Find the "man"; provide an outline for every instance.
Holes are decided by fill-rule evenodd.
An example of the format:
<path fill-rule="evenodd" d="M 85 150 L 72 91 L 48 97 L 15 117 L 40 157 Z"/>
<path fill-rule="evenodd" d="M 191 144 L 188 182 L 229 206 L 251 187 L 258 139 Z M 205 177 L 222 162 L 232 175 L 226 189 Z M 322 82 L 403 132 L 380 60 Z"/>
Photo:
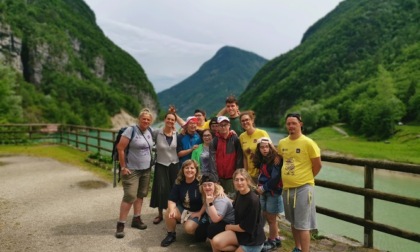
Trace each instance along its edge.
<path fill-rule="evenodd" d="M 235 131 L 238 136 L 242 133 L 244 132 L 244 130 L 241 125 L 239 117 L 240 113 L 239 109 L 238 102 L 235 97 L 231 95 L 227 97 L 225 101 L 226 105 L 222 110 L 221 109 L 217 115 L 218 116 L 222 116 L 226 114 L 230 115 L 229 116 L 230 124 L 230 128 Z"/>
<path fill-rule="evenodd" d="M 308 252 L 310 247 L 310 230 L 316 229 L 316 216 L 314 190 L 314 178 L 319 172 L 322 167 L 319 148 L 313 140 L 302 134 L 303 123 L 300 114 L 288 114 L 286 117 L 286 127 L 289 133 L 288 137 L 280 140 L 278 146 L 278 152 L 283 158 L 282 176 L 283 186 L 283 198 L 286 218 L 291 224 L 292 232 L 295 242 L 295 247 L 294 252 Z"/>
<path fill-rule="evenodd" d="M 194 112 L 194 116 L 195 118 L 196 116 L 197 122 L 196 130 L 200 132 L 199 133 L 206 129 L 208 129 L 211 127 L 209 126 L 210 120 L 206 120 L 206 115 L 205 111 L 200 109 L 196 109 Z M 185 125 L 185 121 L 178 115 L 176 113 L 176 108 L 172 105 L 170 105 L 168 111 L 177 115 L 177 123 L 182 126 Z"/>
<path fill-rule="evenodd" d="M 200 136 L 196 131 L 197 127 L 197 123 L 198 121 L 196 117 L 192 116 L 188 117 L 185 123 L 182 127 L 185 132 L 185 134 L 180 134 L 178 135 L 177 144 L 177 151 L 179 159 L 179 163 L 182 167 L 182 163 L 187 160 L 190 159 L 193 151 L 198 148 L 198 145 L 202 143 L 201 137 Z"/>
<path fill-rule="evenodd" d="M 217 121 L 219 125 L 218 133 L 210 145 L 210 169 L 216 172 L 218 176 L 220 184 L 224 189 L 226 193 L 229 197 L 233 197 L 235 192 L 233 185 L 232 176 L 236 169 L 243 168 L 243 154 L 240 142 L 238 137 L 235 133 L 230 130 L 230 123 L 229 119 L 225 116 L 219 116 Z"/>

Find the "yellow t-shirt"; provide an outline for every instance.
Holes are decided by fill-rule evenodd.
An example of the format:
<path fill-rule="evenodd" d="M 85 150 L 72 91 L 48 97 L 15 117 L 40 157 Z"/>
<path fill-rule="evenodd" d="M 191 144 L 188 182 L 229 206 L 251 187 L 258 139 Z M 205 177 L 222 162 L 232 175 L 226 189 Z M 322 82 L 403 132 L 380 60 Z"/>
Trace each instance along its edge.
<path fill-rule="evenodd" d="M 280 140 L 278 146 L 278 152 L 283 158 L 282 175 L 283 189 L 294 188 L 307 184 L 314 185 L 314 178 L 312 170 L 312 163 L 310 159 L 320 157 L 320 150 L 317 144 L 311 139 L 303 135 L 296 140 L 292 140 L 288 137 Z"/>
<path fill-rule="evenodd" d="M 258 129 L 258 128 L 250 135 L 248 135 L 247 132 L 243 132 L 239 137 L 239 138 L 244 155 L 244 158 L 245 156 L 248 167 L 248 172 L 253 178 L 257 178 L 259 174 L 259 168 L 254 167 L 253 161 L 252 160 L 253 156 L 256 151 L 257 144 L 257 140 L 262 137 L 269 137 L 268 133 L 264 130 Z"/>
<path fill-rule="evenodd" d="M 210 120 L 208 120 L 202 125 L 204 126 L 198 126 L 197 124 L 197 130 L 202 131 L 206 129 L 210 129 L 209 123 L 210 125 Z"/>

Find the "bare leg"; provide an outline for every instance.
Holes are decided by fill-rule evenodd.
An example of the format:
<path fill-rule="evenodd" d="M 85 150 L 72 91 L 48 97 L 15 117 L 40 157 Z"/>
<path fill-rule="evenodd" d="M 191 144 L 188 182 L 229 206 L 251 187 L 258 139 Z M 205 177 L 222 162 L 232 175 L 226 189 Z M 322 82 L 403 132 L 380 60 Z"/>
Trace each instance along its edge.
<path fill-rule="evenodd" d="M 134 204 L 134 215 L 141 215 L 141 211 L 143 202 L 143 198 L 138 198 L 134 201 L 133 206 Z"/>
<path fill-rule="evenodd" d="M 126 221 L 127 219 L 127 217 L 132 205 L 134 204 L 130 203 L 129 203 L 122 201 L 120 207 L 120 212 L 119 221 Z"/>
<path fill-rule="evenodd" d="M 292 227 L 292 231 L 295 242 L 295 246 L 300 249 L 301 249 L 302 252 L 309 252 L 310 246 L 310 231 L 308 230 L 299 230 Z"/>
<path fill-rule="evenodd" d="M 269 239 L 273 240 L 277 237 L 278 233 L 277 219 L 277 215 L 276 214 L 272 214 L 267 212 L 263 212 L 264 216 L 266 219 L 268 223 L 269 227 Z"/>

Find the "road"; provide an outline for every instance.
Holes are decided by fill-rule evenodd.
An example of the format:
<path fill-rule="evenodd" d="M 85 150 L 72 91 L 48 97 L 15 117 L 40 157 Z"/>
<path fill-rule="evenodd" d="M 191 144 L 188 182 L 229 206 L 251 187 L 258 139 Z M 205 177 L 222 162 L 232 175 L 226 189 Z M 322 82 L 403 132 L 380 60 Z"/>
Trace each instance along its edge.
<path fill-rule="evenodd" d="M 187 251 L 191 252 L 212 251 L 207 243 L 194 243 L 192 237 L 184 233 L 179 224 L 177 228 L 177 242 L 166 248 L 160 247 L 160 241 L 166 236 L 164 221 L 155 226 L 152 221 L 157 211 L 148 207 L 149 199 L 145 198 L 142 220 L 149 226 L 145 231 L 126 227 L 126 236 L 122 239 L 116 239 L 114 235 L 122 193 L 122 187 L 113 188 L 111 183 L 100 179 L 92 173 L 70 165 L 59 162 L 53 159 L 22 156 L 8 156 L 0 155 L 0 251 L 138 251 Z M 131 224 L 131 215 L 128 223 Z"/>

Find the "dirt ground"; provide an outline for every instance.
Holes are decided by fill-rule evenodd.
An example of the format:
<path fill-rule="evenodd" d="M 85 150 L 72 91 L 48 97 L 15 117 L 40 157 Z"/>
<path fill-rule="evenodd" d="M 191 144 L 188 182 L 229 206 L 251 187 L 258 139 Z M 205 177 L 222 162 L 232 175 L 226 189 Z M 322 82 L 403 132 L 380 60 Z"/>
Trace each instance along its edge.
<path fill-rule="evenodd" d="M 101 180 L 90 172 L 51 159 L 22 156 L 0 156 L 0 251 L 164 251 L 212 251 L 208 244 L 202 243 L 194 243 L 190 236 L 184 234 L 179 225 L 177 232 L 177 242 L 166 248 L 160 247 L 160 241 L 166 236 L 164 221 L 155 226 L 152 221 L 156 214 L 156 210 L 149 207 L 149 199 L 145 199 L 142 220 L 149 226 L 145 231 L 126 227 L 126 236 L 122 239 L 116 239 L 114 235 L 122 193 L 122 187 L 113 188 L 111 184 Z"/>

